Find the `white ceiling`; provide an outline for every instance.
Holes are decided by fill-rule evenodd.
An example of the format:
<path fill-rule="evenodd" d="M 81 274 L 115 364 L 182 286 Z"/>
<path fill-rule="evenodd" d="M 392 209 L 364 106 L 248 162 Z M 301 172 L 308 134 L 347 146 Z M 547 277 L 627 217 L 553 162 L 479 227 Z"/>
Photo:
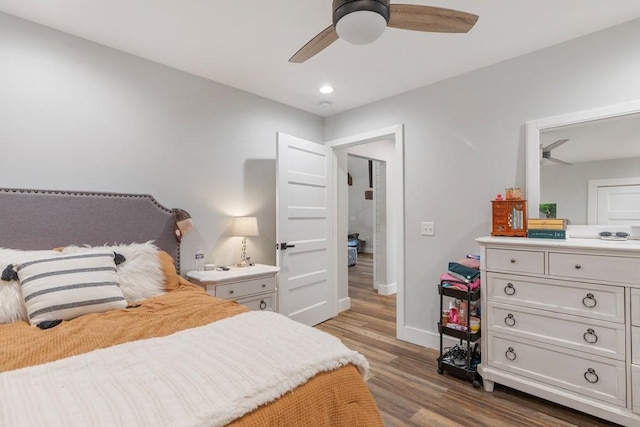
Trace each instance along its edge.
<path fill-rule="evenodd" d="M 302 64 L 292 64 L 287 61 L 301 46 L 331 23 L 331 0 L 0 0 L 0 11 L 38 23 L 307 111 L 323 116 L 327 116 L 372 102 L 640 17 L 640 0 L 399 0 L 403 3 L 448 7 L 480 15 L 477 25 L 467 34 L 444 34 L 422 33 L 388 28 L 383 36 L 371 45 L 355 46 L 339 40 L 315 57 Z M 319 94 L 317 88 L 327 82 L 337 89 L 330 95 Z M 318 104 L 324 100 L 332 102 L 331 107 L 322 107 Z"/>

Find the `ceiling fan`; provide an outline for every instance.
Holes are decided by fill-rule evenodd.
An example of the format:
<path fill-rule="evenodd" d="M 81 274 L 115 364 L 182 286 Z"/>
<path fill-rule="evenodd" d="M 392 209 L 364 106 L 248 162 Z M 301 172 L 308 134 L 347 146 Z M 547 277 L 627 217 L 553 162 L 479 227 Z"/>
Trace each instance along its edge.
<path fill-rule="evenodd" d="M 544 148 L 543 148 L 541 144 L 542 152 L 542 158 L 550 161 L 556 163 L 564 165 L 571 165 L 571 163 L 558 159 L 551 157 L 551 151 L 555 148 L 569 141 L 569 139 L 562 139 L 558 140 Z"/>
<path fill-rule="evenodd" d="M 477 15 L 456 10 L 429 6 L 402 4 L 390 4 L 390 0 L 333 0 L 333 23 L 313 38 L 288 60 L 293 63 L 301 63 L 314 56 L 340 38 L 350 43 L 360 45 L 371 43 L 381 36 L 387 26 L 395 28 L 428 32 L 455 33 L 466 33 L 473 27 L 478 19 Z"/>

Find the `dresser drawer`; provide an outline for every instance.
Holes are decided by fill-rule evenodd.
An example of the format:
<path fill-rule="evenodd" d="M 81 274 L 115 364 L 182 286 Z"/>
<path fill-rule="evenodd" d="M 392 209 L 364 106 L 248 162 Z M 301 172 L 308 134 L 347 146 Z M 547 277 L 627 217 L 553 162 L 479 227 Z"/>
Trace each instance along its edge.
<path fill-rule="evenodd" d="M 632 408 L 633 412 L 640 414 L 640 366 L 632 365 L 632 395 L 633 399 Z"/>
<path fill-rule="evenodd" d="M 496 303 L 489 303 L 487 317 L 487 325 L 490 331 L 493 331 L 561 346 L 575 350 L 612 358 L 623 361 L 625 360 L 625 329 L 624 324 L 584 318 L 522 307 L 509 306 Z"/>
<path fill-rule="evenodd" d="M 553 276 L 558 276 L 611 282 L 636 283 L 640 283 L 640 258 L 613 257 L 581 254 L 559 253 L 549 252 L 549 274 Z"/>
<path fill-rule="evenodd" d="M 496 273 L 488 273 L 486 287 L 488 301 L 519 305 L 572 315 L 617 322 L 624 323 L 624 288 L 619 286 L 611 286 L 538 278 L 534 278 Z"/>
<path fill-rule="evenodd" d="M 640 326 L 640 289 L 631 289 L 631 303 L 630 307 L 631 315 L 631 321 L 632 325 L 636 326 Z"/>
<path fill-rule="evenodd" d="M 626 407 L 626 389 L 625 366 L 624 362 L 573 351 L 542 343 L 525 343 L 513 338 L 496 335 L 490 333 L 488 338 L 489 350 L 492 356 L 489 361 L 489 365 L 508 372 L 530 378 L 547 384 L 622 407 Z"/>
<path fill-rule="evenodd" d="M 495 249 L 487 249 L 486 254 L 486 268 L 489 270 L 504 270 L 516 273 L 525 273 L 544 274 L 544 252 L 530 251 Z"/>
<path fill-rule="evenodd" d="M 275 293 L 270 293 L 236 300 L 237 302 L 248 307 L 254 311 L 275 311 Z"/>
<path fill-rule="evenodd" d="M 262 278 L 247 280 L 245 281 L 215 286 L 215 296 L 224 299 L 233 299 L 237 300 L 246 296 L 258 293 L 271 291 L 275 290 L 275 277 L 265 277 L 267 278 Z"/>
<path fill-rule="evenodd" d="M 631 336 L 632 358 L 632 363 L 640 365 L 640 327 L 634 326 L 631 329 Z"/>

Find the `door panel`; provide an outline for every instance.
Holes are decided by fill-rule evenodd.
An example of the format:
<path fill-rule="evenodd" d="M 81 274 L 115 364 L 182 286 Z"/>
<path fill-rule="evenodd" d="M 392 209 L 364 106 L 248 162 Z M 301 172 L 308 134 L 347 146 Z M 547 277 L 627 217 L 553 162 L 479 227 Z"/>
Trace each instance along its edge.
<path fill-rule="evenodd" d="M 279 277 L 278 306 L 281 313 L 305 324 L 314 325 L 337 315 L 337 283 L 334 279 L 331 263 L 330 251 L 334 246 L 332 239 L 332 151 L 329 147 L 278 132 L 277 145 L 277 242 L 281 244 L 276 257 L 280 268 Z M 284 242 L 294 247 L 281 248 Z"/>

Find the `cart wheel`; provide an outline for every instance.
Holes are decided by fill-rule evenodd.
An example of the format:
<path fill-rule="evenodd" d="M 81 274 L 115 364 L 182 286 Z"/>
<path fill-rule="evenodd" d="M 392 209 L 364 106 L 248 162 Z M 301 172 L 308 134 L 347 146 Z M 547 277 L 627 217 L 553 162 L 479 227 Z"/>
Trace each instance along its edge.
<path fill-rule="evenodd" d="M 476 379 L 474 379 L 472 383 L 472 384 L 475 389 L 479 389 L 481 386 L 480 382 Z"/>
<path fill-rule="evenodd" d="M 444 371 L 442 368 L 438 368 L 438 370 L 437 370 L 440 375 L 442 375 Z"/>

